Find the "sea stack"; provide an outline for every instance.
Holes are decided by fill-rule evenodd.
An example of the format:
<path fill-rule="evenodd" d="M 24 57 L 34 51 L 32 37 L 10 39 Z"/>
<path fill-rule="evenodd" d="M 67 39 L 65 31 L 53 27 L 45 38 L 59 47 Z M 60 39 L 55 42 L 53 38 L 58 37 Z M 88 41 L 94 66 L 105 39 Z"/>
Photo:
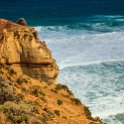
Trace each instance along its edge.
<path fill-rule="evenodd" d="M 59 72 L 58 66 L 57 66 L 55 61 L 52 57 L 51 52 L 47 47 L 47 45 L 42 41 L 38 39 L 37 32 L 36 30 L 25 25 L 19 23 L 17 24 L 7 20 L 0 19 L 0 118 L 1 124 L 103 124 L 99 118 L 94 119 L 91 115 L 91 113 L 87 107 L 80 102 L 80 100 L 76 99 L 73 94 L 68 88 L 67 86 L 59 84 L 57 81 L 57 77 Z"/>

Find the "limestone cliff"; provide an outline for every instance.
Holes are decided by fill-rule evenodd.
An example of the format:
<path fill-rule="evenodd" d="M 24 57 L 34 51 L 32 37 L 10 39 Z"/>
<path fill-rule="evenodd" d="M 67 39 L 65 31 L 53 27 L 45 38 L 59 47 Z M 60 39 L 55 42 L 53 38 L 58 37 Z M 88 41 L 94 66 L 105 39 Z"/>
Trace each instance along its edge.
<path fill-rule="evenodd" d="M 1 19 L 0 20 L 0 59 L 0 63 L 5 63 L 11 65 L 13 65 L 18 72 L 23 73 L 27 75 L 36 79 L 38 79 L 46 81 L 55 81 L 56 78 L 58 74 L 58 68 L 56 64 L 54 59 L 51 56 L 51 52 L 47 47 L 45 43 L 45 42 L 40 41 L 37 37 L 37 33 L 34 29 L 24 26 L 18 25 L 9 21 Z"/>
<path fill-rule="evenodd" d="M 9 21 L 0 18 L 0 124 L 103 124 L 99 118 L 92 118 L 91 114 L 88 108 L 81 103 L 80 100 L 76 99 L 72 93 L 67 87 L 67 86 L 56 83 L 56 79 L 58 74 L 58 68 L 56 64 L 54 59 L 52 58 L 50 50 L 47 48 L 46 44 L 38 39 L 37 32 L 33 29 L 26 26 L 19 25 Z"/>

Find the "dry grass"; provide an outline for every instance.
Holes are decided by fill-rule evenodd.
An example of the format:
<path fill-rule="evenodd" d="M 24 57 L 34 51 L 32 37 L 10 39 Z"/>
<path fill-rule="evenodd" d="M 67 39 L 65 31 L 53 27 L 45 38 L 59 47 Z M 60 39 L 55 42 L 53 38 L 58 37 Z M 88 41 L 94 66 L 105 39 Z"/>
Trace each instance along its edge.
<path fill-rule="evenodd" d="M 28 124 L 55 124 L 57 123 L 62 124 L 66 123 L 75 124 L 81 124 L 85 119 L 85 124 L 87 124 L 90 122 L 95 122 L 96 124 L 100 124 L 101 123 L 96 123 L 98 121 L 92 119 L 90 111 L 85 107 L 83 107 L 81 103 L 78 99 L 74 98 L 71 92 L 68 88 L 67 86 L 58 84 L 59 85 L 52 84 L 50 85 L 44 82 L 40 82 L 24 75 L 18 75 L 18 73 L 14 73 L 13 74 L 14 70 L 9 71 L 10 67 L 7 67 L 7 65 L 4 65 L 0 71 L 0 99 L 1 97 L 0 104 L 0 112 L 2 112 L 8 120 L 8 122 L 10 122 L 13 124 L 23 123 Z"/>

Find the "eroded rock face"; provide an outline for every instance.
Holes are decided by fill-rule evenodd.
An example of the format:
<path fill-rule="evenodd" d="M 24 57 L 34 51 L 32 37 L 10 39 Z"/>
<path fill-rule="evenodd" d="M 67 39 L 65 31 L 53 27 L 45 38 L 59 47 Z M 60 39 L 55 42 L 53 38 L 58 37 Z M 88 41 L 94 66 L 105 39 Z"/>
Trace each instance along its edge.
<path fill-rule="evenodd" d="M 48 81 L 50 82 L 55 81 L 56 78 L 58 74 L 58 68 L 56 64 L 54 59 L 52 58 L 50 50 L 47 47 L 45 43 L 45 42 L 40 41 L 37 37 L 37 31 L 34 29 L 24 26 L 16 24 L 7 20 L 1 19 L 0 20 L 0 64 L 5 64 L 12 65 L 18 72 L 23 74 L 23 73 L 31 77 L 44 81 Z"/>

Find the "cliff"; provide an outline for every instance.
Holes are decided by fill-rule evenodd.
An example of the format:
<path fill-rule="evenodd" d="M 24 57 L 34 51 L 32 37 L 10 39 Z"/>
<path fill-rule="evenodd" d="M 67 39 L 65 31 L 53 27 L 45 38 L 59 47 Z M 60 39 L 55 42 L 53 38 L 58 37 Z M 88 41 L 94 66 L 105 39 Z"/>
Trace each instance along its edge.
<path fill-rule="evenodd" d="M 0 19 L 0 123 L 3 124 L 100 124 L 102 123 L 99 118 L 92 118 L 91 114 L 88 108 L 82 104 L 79 100 L 75 98 L 72 92 L 64 85 L 58 84 L 56 80 L 59 71 L 55 61 L 51 56 L 51 52 L 46 46 L 45 42 L 39 40 L 37 35 L 37 31 L 35 29 L 20 25 L 4 19 Z"/>
<path fill-rule="evenodd" d="M 56 78 L 58 74 L 58 68 L 56 64 L 54 59 L 51 57 L 51 53 L 49 49 L 46 46 L 45 42 L 40 41 L 37 37 L 37 33 L 34 29 L 24 26 L 18 25 L 6 20 L 0 19 L 0 56 L 0 63 L 5 63 L 14 66 L 15 69 L 21 74 L 25 74 L 33 78 L 46 81 L 55 81 Z"/>

